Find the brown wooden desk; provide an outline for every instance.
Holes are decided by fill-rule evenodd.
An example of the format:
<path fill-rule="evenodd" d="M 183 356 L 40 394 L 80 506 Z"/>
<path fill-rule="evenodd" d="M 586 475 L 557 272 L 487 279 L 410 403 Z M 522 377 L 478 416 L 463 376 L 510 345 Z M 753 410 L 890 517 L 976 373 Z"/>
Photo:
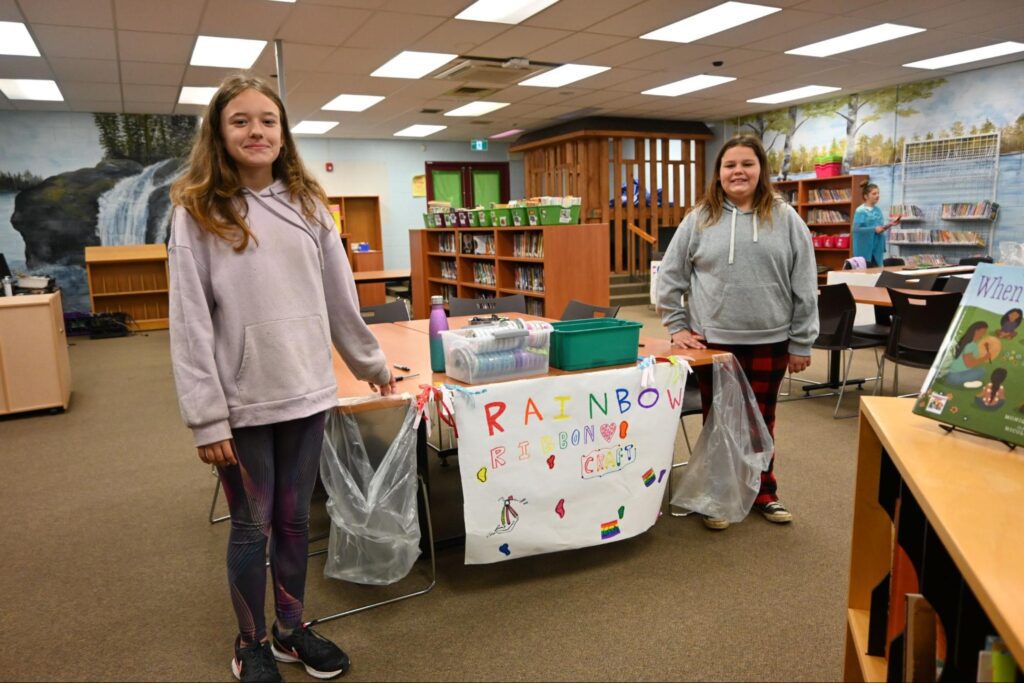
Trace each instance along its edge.
<path fill-rule="evenodd" d="M 386 282 L 393 280 L 408 280 L 410 277 L 410 269 L 387 269 L 383 270 L 370 270 L 352 273 L 354 280 L 357 284 Z"/>
<path fill-rule="evenodd" d="M 866 286 L 848 285 L 851 292 L 856 303 L 888 307 L 891 307 L 892 303 L 887 288 Z M 897 288 L 898 291 L 912 295 L 923 297 L 947 293 L 939 291 L 907 289 Z"/>

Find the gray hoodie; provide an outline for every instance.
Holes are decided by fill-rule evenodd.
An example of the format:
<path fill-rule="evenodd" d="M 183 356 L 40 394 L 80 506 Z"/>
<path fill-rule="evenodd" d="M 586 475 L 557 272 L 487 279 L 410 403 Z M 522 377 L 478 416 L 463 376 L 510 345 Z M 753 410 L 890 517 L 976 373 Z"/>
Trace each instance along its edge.
<path fill-rule="evenodd" d="M 815 258 L 808 228 L 792 207 L 780 201 L 774 205 L 771 225 L 759 225 L 755 213 L 739 210 L 727 200 L 720 221 L 702 229 L 698 228 L 700 209 L 692 211 L 683 221 L 672 238 L 658 273 L 657 300 L 663 323 L 671 335 L 686 328 L 699 333 L 709 342 L 744 345 L 773 343 L 788 340 L 790 354 L 808 356 L 819 331 Z M 680 303 L 683 294 L 688 295 L 688 310 Z"/>
<path fill-rule="evenodd" d="M 248 224 L 255 237 L 240 254 L 229 242 L 202 230 L 183 207 L 174 208 L 169 244 L 171 356 L 181 412 L 198 446 L 231 438 L 230 428 L 263 425 L 306 417 L 336 405 L 337 387 L 332 365 L 331 342 L 357 378 L 384 385 L 390 377 L 382 351 L 360 315 L 356 291 L 346 254 L 329 213 L 321 206 L 318 215 L 324 226 L 304 220 L 299 204 L 290 200 L 284 184 L 278 181 L 257 194 L 244 189 Z"/>

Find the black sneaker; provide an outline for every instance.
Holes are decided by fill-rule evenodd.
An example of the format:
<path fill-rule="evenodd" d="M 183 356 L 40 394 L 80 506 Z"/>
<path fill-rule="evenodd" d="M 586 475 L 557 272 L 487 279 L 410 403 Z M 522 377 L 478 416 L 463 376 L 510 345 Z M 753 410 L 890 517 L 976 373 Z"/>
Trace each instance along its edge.
<path fill-rule="evenodd" d="M 241 637 L 237 636 L 234 647 L 234 657 L 232 661 L 232 671 L 236 679 L 245 683 L 279 683 L 283 681 L 279 671 L 269 642 L 256 643 L 245 647 L 240 646 Z"/>
<path fill-rule="evenodd" d="M 280 635 L 275 622 L 272 628 L 272 646 L 273 656 L 280 662 L 298 662 L 303 664 L 308 674 L 319 679 L 330 679 L 341 675 L 348 671 L 350 664 L 348 656 L 334 643 L 304 625 L 295 629 L 286 637 Z"/>

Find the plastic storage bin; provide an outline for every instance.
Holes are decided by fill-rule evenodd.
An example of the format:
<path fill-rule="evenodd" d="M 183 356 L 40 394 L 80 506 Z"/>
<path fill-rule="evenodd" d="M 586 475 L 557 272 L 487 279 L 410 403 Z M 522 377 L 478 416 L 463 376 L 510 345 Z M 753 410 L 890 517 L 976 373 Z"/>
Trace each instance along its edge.
<path fill-rule="evenodd" d="M 512 225 L 511 209 L 507 208 L 496 208 L 494 209 L 490 209 L 491 225 L 497 227 L 505 227 Z"/>
<path fill-rule="evenodd" d="M 492 225 L 490 211 L 486 209 L 474 210 L 477 215 L 477 227 L 489 227 Z"/>
<path fill-rule="evenodd" d="M 641 323 L 611 318 L 596 318 L 556 322 L 552 324 L 550 351 L 550 363 L 553 367 L 564 370 L 578 370 L 632 363 L 637 360 Z"/>
<path fill-rule="evenodd" d="M 550 323 L 535 321 L 510 320 L 494 325 L 485 325 L 452 330 L 441 333 L 444 350 L 446 374 L 451 378 L 470 384 L 474 384 L 546 374 L 549 366 L 549 338 L 552 327 Z"/>
<path fill-rule="evenodd" d="M 513 225 L 517 227 L 528 225 L 528 216 L 526 207 L 513 207 L 509 209 Z"/>
<path fill-rule="evenodd" d="M 580 205 L 566 207 L 555 205 L 540 205 L 542 206 L 527 207 L 528 217 L 528 221 L 530 225 L 544 225 L 579 224 Z"/>
<path fill-rule="evenodd" d="M 815 174 L 817 178 L 824 178 L 840 176 L 842 168 L 842 162 L 830 162 L 828 163 L 823 163 L 815 164 Z"/>

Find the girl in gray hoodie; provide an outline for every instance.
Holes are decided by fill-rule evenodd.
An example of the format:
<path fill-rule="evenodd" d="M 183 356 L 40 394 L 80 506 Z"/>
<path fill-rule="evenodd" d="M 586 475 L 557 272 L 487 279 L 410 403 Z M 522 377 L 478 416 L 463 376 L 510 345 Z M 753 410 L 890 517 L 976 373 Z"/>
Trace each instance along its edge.
<path fill-rule="evenodd" d="M 233 675 L 241 681 L 281 681 L 275 660 L 302 663 L 312 676 L 331 679 L 349 668 L 349 659 L 337 645 L 302 625 L 310 500 L 318 469 L 326 412 L 336 405 L 337 388 L 332 366 L 332 343 L 353 373 L 387 396 L 396 389 L 383 354 L 360 315 L 354 282 L 344 249 L 326 206 L 325 192 L 304 169 L 291 135 L 284 106 L 272 87 L 260 79 L 236 76 L 227 78 L 211 100 L 184 174 L 173 185 L 171 195 L 175 205 L 169 243 L 171 356 L 181 412 L 194 437 L 200 460 L 217 466 L 232 517 L 227 560 L 230 594 L 239 624 L 232 663 Z M 270 643 L 264 618 L 265 560 L 268 541 L 276 616 Z"/>
<path fill-rule="evenodd" d="M 774 418 L 778 392 L 786 370 L 799 373 L 810 365 L 811 345 L 818 335 L 817 288 L 814 252 L 808 228 L 793 208 L 776 197 L 770 182 L 767 157 L 758 138 L 740 135 L 727 141 L 718 154 L 706 195 L 682 221 L 669 245 L 659 270 L 657 293 L 658 308 L 674 345 L 683 348 L 713 348 L 731 352 L 738 360 L 755 395 L 766 424 L 774 439 Z M 762 476 L 755 507 L 771 522 L 788 523 L 793 515 L 778 500 L 773 456 L 769 468 Z M 711 381 L 702 381 L 701 388 L 705 419 L 711 402 Z M 704 518 L 706 527 L 723 530 L 730 524 L 722 519 Z M 687 295 L 688 307 L 681 304 L 681 296 Z"/>

